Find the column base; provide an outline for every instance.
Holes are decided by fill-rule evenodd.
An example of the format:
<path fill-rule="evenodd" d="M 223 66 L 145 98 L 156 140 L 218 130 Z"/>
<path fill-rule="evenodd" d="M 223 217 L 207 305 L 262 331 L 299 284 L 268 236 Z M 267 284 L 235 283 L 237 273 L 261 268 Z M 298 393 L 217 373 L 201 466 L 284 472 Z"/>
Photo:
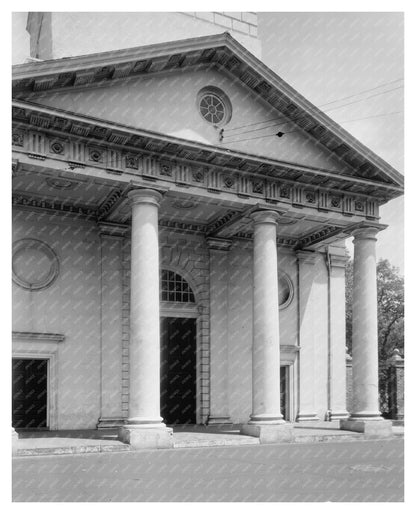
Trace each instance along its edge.
<path fill-rule="evenodd" d="M 385 420 L 382 418 L 374 420 L 365 420 L 357 418 L 348 418 L 340 421 L 340 429 L 362 433 L 369 438 L 381 438 L 390 437 L 393 435 L 392 428 L 392 422 L 388 420 Z"/>
<path fill-rule="evenodd" d="M 124 425 L 125 420 L 122 418 L 100 417 L 96 426 L 98 430 L 99 429 L 118 428 Z"/>
<path fill-rule="evenodd" d="M 13 427 L 11 428 L 12 434 L 11 432 L 12 440 L 12 455 L 16 455 L 17 453 L 17 444 L 19 439 L 19 435 L 18 434 Z"/>
<path fill-rule="evenodd" d="M 173 448 L 174 443 L 173 438 L 173 430 L 163 425 L 157 426 L 153 425 L 149 426 L 126 425 L 119 428 L 118 436 L 120 441 L 130 445 L 134 449 L 152 449 Z"/>
<path fill-rule="evenodd" d="M 242 426 L 240 432 L 241 434 L 259 438 L 260 444 L 267 444 L 288 442 L 292 442 L 293 438 L 293 426 L 285 423 L 283 424 L 255 424 L 247 423 Z"/>
<path fill-rule="evenodd" d="M 231 425 L 232 423 L 229 416 L 212 416 L 210 415 L 207 421 L 207 425 Z"/>
<path fill-rule="evenodd" d="M 340 420 L 345 419 L 349 419 L 350 415 L 347 411 L 333 411 L 329 412 L 329 421 Z"/>
<path fill-rule="evenodd" d="M 297 422 L 312 421 L 320 421 L 319 417 L 314 413 L 299 413 L 296 419 Z"/>

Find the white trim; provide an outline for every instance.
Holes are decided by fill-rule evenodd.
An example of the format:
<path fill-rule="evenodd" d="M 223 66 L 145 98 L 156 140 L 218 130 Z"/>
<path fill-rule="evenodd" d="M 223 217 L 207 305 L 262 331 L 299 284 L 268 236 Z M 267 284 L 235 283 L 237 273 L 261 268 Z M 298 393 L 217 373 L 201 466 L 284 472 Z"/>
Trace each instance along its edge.
<path fill-rule="evenodd" d="M 13 359 L 32 359 L 47 360 L 47 414 L 46 419 L 47 429 L 51 430 L 55 430 L 58 428 L 57 417 L 57 400 L 58 394 L 57 365 L 56 352 L 39 350 L 39 351 L 22 350 L 14 351 L 13 349 L 12 356 Z"/>
<path fill-rule="evenodd" d="M 286 388 L 288 397 L 286 406 L 287 410 L 287 417 L 289 422 L 294 422 L 296 415 L 297 384 L 297 371 L 296 367 L 297 357 L 297 352 L 295 352 L 291 355 L 288 354 L 281 349 L 281 355 L 280 366 L 288 366 L 287 375 L 287 381 Z"/>
<path fill-rule="evenodd" d="M 48 365 L 47 400 L 47 425 L 50 430 L 56 430 L 59 428 L 58 417 L 58 386 L 59 382 L 58 377 L 58 356 L 59 346 L 64 339 L 62 334 L 39 333 L 33 332 L 13 332 L 12 354 L 12 358 L 33 359 L 48 359 Z"/>
<path fill-rule="evenodd" d="M 172 302 L 160 302 L 160 317 L 190 318 L 197 318 L 199 314 L 196 304 Z"/>

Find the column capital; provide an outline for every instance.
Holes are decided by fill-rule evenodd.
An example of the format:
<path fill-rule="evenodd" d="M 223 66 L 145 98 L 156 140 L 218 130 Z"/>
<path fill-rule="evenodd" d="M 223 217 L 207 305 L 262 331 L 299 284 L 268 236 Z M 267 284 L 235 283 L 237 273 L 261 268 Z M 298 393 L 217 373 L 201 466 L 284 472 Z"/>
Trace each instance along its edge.
<path fill-rule="evenodd" d="M 129 229 L 127 225 L 115 223 L 99 221 L 97 224 L 99 230 L 100 236 L 118 238 L 122 238 L 125 236 Z"/>
<path fill-rule="evenodd" d="M 154 205 L 158 207 L 163 197 L 162 193 L 156 190 L 152 189 L 131 189 L 127 194 L 127 196 L 131 205 L 139 204 L 143 204 L 145 203 Z"/>
<path fill-rule="evenodd" d="M 251 215 L 250 215 L 254 222 L 254 224 L 264 224 L 262 223 L 276 224 L 278 220 L 281 216 L 278 212 L 271 210 L 259 210 L 251 213 Z"/>
<path fill-rule="evenodd" d="M 329 254 L 330 258 L 330 262 L 331 268 L 337 267 L 340 268 L 345 268 L 348 261 L 348 257 L 344 255 L 333 254 Z"/>
<path fill-rule="evenodd" d="M 351 229 L 350 234 L 354 236 L 354 240 L 363 240 L 367 239 L 370 240 L 376 240 L 376 235 L 381 231 L 387 228 L 389 225 L 367 222 L 362 222 Z"/>
<path fill-rule="evenodd" d="M 207 237 L 206 240 L 209 250 L 225 251 L 223 252 L 229 251 L 230 248 L 232 244 L 232 240 L 224 238 L 212 237 Z"/>
<path fill-rule="evenodd" d="M 316 262 L 318 257 L 318 253 L 314 251 L 313 251 L 300 250 L 296 251 L 296 256 L 299 263 L 306 264 L 314 265 Z"/>

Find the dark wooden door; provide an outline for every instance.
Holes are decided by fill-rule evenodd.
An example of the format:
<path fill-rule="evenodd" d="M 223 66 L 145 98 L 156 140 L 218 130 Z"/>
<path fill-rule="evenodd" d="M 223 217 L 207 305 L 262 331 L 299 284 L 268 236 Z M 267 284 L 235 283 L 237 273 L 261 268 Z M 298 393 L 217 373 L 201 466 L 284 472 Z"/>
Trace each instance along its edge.
<path fill-rule="evenodd" d="M 16 429 L 31 429 L 47 428 L 47 359 L 12 359 L 12 426 Z"/>
<path fill-rule="evenodd" d="M 196 320 L 191 318 L 161 318 L 161 414 L 166 424 L 196 424 Z"/>

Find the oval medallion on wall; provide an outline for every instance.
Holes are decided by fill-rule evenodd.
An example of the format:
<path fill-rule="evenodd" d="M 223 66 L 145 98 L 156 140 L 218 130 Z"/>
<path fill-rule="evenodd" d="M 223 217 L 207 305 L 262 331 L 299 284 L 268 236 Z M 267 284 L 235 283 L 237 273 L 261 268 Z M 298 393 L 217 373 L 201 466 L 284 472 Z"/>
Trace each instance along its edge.
<path fill-rule="evenodd" d="M 294 294 L 294 288 L 292 282 L 287 274 L 279 270 L 278 276 L 279 298 L 279 310 L 285 309 L 292 301 Z"/>
<path fill-rule="evenodd" d="M 14 282 L 22 288 L 33 291 L 45 289 L 51 285 L 57 277 L 59 273 L 59 261 L 57 256 L 50 246 L 43 242 L 32 238 L 27 238 L 16 241 L 13 245 L 12 266 L 12 277 Z"/>

